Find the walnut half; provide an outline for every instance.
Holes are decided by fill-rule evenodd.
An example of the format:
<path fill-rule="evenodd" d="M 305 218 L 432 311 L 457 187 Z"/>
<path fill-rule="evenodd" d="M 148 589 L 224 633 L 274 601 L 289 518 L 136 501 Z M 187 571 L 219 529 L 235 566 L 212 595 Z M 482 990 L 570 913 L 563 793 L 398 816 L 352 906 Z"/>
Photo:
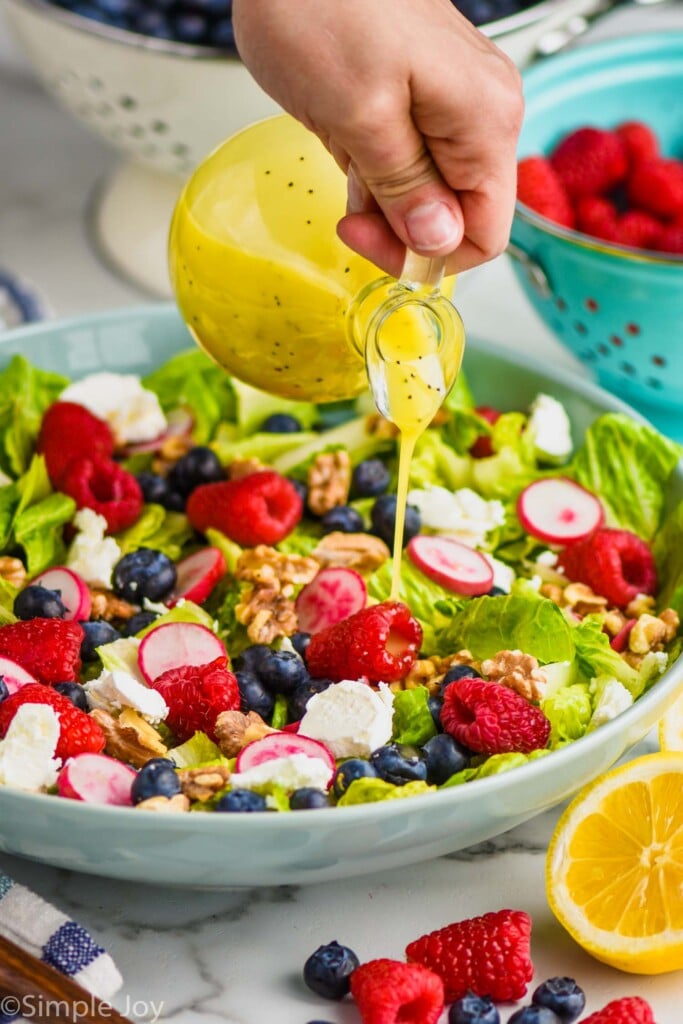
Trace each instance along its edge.
<path fill-rule="evenodd" d="M 529 701 L 539 701 L 544 695 L 547 684 L 547 678 L 535 657 L 518 650 L 504 650 L 496 654 L 494 658 L 483 660 L 481 667 L 483 675 L 490 680 L 497 682 L 510 688 Z"/>
<path fill-rule="evenodd" d="M 152 758 L 167 756 L 168 749 L 155 729 L 137 712 L 130 708 L 125 708 L 117 718 L 113 716 L 103 709 L 93 709 L 89 715 L 99 724 L 103 731 L 106 739 L 105 752 L 112 757 L 139 768 Z"/>

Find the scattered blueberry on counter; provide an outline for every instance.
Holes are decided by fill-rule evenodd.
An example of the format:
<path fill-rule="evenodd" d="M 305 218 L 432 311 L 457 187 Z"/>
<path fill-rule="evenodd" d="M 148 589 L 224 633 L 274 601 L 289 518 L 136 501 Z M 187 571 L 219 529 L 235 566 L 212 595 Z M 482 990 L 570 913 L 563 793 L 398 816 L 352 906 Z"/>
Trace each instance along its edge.
<path fill-rule="evenodd" d="M 319 947 L 304 963 L 303 978 L 306 985 L 315 993 L 330 1000 L 341 1000 L 350 990 L 350 976 L 361 962 L 352 950 L 335 941 Z"/>
<path fill-rule="evenodd" d="M 235 51 L 235 41 L 231 17 L 233 0 L 51 0 L 58 6 L 73 13 L 113 27 L 160 39 Z M 453 0 L 457 8 L 476 25 L 494 22 L 534 5 L 539 0 Z"/>

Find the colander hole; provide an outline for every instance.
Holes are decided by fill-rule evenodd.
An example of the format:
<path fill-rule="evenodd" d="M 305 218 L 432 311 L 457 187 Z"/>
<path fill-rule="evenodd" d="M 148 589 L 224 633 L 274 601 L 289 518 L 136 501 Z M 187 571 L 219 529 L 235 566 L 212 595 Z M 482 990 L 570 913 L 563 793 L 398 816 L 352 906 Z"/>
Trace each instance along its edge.
<path fill-rule="evenodd" d="M 658 378 L 650 377 L 646 379 L 646 384 L 651 388 L 656 390 L 661 389 L 662 385 L 661 381 Z"/>
<path fill-rule="evenodd" d="M 623 347 L 623 339 L 617 335 L 610 335 L 610 343 L 616 347 Z"/>
<path fill-rule="evenodd" d="M 558 297 L 556 300 L 556 306 L 559 311 L 563 312 L 567 310 L 567 305 L 564 299 Z"/>
<path fill-rule="evenodd" d="M 591 349 L 587 349 L 580 353 L 579 357 L 582 361 L 587 362 L 591 362 L 595 361 L 597 357 L 595 352 Z"/>
<path fill-rule="evenodd" d="M 636 324 L 630 323 L 626 325 L 626 332 L 630 335 L 634 336 L 640 334 L 640 327 Z"/>
<path fill-rule="evenodd" d="M 621 365 L 621 369 L 623 373 L 627 374 L 629 376 L 635 376 L 636 370 L 632 363 L 624 362 Z"/>
<path fill-rule="evenodd" d="M 652 358 L 652 363 L 657 366 L 662 367 L 666 366 L 666 360 L 663 356 L 659 355 L 654 355 Z"/>
<path fill-rule="evenodd" d="M 599 308 L 598 304 L 593 298 L 589 298 L 585 300 L 585 305 L 586 309 L 590 312 L 596 312 Z"/>
<path fill-rule="evenodd" d="M 586 335 L 588 332 L 586 325 L 579 321 L 574 322 L 574 328 L 577 333 L 581 335 Z"/>
<path fill-rule="evenodd" d="M 608 356 L 610 354 L 610 350 L 608 346 L 604 343 L 600 343 L 597 347 L 598 353 L 604 356 Z"/>

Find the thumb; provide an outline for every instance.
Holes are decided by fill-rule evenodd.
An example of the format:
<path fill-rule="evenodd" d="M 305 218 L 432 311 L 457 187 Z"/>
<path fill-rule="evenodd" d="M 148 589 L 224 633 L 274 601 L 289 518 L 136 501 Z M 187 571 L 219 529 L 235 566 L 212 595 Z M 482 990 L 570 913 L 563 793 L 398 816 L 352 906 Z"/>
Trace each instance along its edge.
<path fill-rule="evenodd" d="M 358 196 L 371 196 L 402 243 L 417 252 L 432 255 L 449 255 L 460 245 L 464 234 L 464 222 L 462 210 L 456 196 L 443 179 L 418 133 L 413 128 L 402 141 L 394 139 L 390 148 L 383 146 L 381 151 L 373 139 L 360 152 L 354 153 L 348 172 L 349 214 L 368 211 L 368 202 L 358 203 Z"/>

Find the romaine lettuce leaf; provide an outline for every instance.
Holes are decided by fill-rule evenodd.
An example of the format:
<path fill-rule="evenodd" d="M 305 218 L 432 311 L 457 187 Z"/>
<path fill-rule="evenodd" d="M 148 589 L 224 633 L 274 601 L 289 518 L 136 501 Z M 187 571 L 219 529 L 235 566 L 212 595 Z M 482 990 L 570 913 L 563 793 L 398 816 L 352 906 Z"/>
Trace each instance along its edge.
<path fill-rule="evenodd" d="M 545 474 L 537 468 L 535 461 L 530 461 L 525 457 L 524 448 L 520 445 L 513 447 L 507 444 L 490 457 L 472 460 L 472 485 L 485 499 L 496 498 L 502 499 L 515 498 L 529 483 Z"/>
<path fill-rule="evenodd" d="M 275 413 L 286 413 L 295 417 L 305 429 L 310 429 L 318 420 L 318 408 L 314 403 L 290 400 L 264 392 L 234 378 L 232 383 L 236 404 L 235 421 L 244 437 L 258 430 L 266 418 Z"/>
<path fill-rule="evenodd" d="M 173 561 L 179 561 L 184 547 L 194 536 L 186 516 L 178 512 L 168 511 L 158 504 L 147 504 L 136 522 L 126 530 L 116 535 L 115 539 L 124 555 L 143 547 L 148 547 L 163 552 Z"/>
<path fill-rule="evenodd" d="M 475 658 L 480 660 L 492 657 L 501 650 L 521 650 L 536 657 L 541 664 L 574 659 L 573 631 L 559 607 L 549 600 L 538 596 L 511 595 L 474 598 L 457 611 L 439 639 L 442 648 L 446 645 L 451 652 L 464 648 L 470 650 Z"/>
<path fill-rule="evenodd" d="M 76 510 L 76 504 L 73 499 L 61 493 L 53 493 L 40 501 L 27 507 L 16 516 L 13 526 L 14 541 L 24 549 L 26 566 L 29 577 L 35 575 L 51 565 L 58 564 L 65 560 L 66 547 L 62 537 L 62 527 L 70 522 Z"/>
<path fill-rule="evenodd" d="M 361 415 L 337 427 L 315 434 L 312 439 L 301 441 L 302 435 L 298 435 L 299 443 L 293 448 L 272 460 L 270 467 L 283 475 L 292 475 L 300 479 L 305 479 L 308 468 L 315 457 L 322 452 L 343 449 L 348 451 L 351 461 L 354 465 L 365 459 L 395 450 L 395 440 L 370 432 L 368 428 L 368 418 Z M 297 435 L 288 435 L 296 439 Z"/>
<path fill-rule="evenodd" d="M 235 394 L 231 378 L 198 349 L 194 348 L 178 354 L 143 379 L 143 385 L 156 393 L 165 413 L 179 406 L 187 406 L 194 417 L 193 438 L 197 444 L 204 444 L 211 440 L 218 425 L 223 420 L 234 421 L 236 410 Z"/>
<path fill-rule="evenodd" d="M 30 462 L 42 415 L 70 382 L 66 377 L 34 367 L 22 355 L 15 355 L 0 374 L 0 469 L 14 478 L 25 472 Z"/>
<path fill-rule="evenodd" d="M 203 732 L 195 732 L 191 738 L 183 743 L 171 749 L 168 756 L 175 764 L 177 768 L 187 769 L 205 765 L 220 764 L 230 764 L 229 760 L 223 756 L 219 747 Z"/>
<path fill-rule="evenodd" d="M 426 489 L 433 484 L 454 490 L 471 484 L 471 469 L 474 461 L 471 457 L 458 455 L 454 448 L 445 442 L 436 430 L 427 430 L 417 441 L 410 465 L 409 489 Z"/>
<path fill-rule="evenodd" d="M 465 374 L 461 368 L 443 404 L 445 409 L 450 412 L 460 409 L 471 409 L 476 405 Z"/>
<path fill-rule="evenodd" d="M 593 713 L 593 707 L 588 684 L 579 683 L 559 689 L 541 702 L 541 709 L 551 723 L 550 747 L 554 748 L 579 738 L 585 734 Z"/>
<path fill-rule="evenodd" d="M 667 488 L 682 451 L 679 445 L 663 436 L 654 428 L 617 413 L 607 413 L 597 419 L 587 430 L 583 444 L 577 452 L 571 465 L 576 480 L 599 497 L 604 507 L 608 525 L 629 530 L 648 540 L 654 537 L 660 524 L 665 506 Z"/>
<path fill-rule="evenodd" d="M 353 781 L 338 802 L 338 806 L 351 806 L 356 804 L 378 802 L 386 800 L 404 798 L 435 791 L 436 787 L 422 781 L 416 781 L 410 782 L 403 786 L 396 785 L 379 778 L 362 777 Z"/>
<path fill-rule="evenodd" d="M 668 514 L 653 543 L 653 552 L 657 566 L 658 580 L 657 607 L 661 610 L 669 607 L 674 609 L 683 620 L 683 502 L 679 502 Z"/>
<path fill-rule="evenodd" d="M 221 423 L 210 446 L 222 464 L 227 465 L 238 459 L 258 459 L 266 465 L 272 465 L 279 457 L 308 443 L 317 444 L 319 435 L 312 432 L 290 433 L 255 433 L 245 436 L 240 428 L 234 425 Z"/>
<path fill-rule="evenodd" d="M 466 783 L 474 779 L 478 779 L 500 774 L 521 766 L 546 755 L 550 753 L 550 749 L 539 749 L 527 754 L 515 752 L 491 755 L 480 765 L 466 768 L 450 777 L 439 789 L 450 788 Z"/>
<path fill-rule="evenodd" d="M 634 669 L 611 647 L 608 635 L 603 631 L 601 618 L 596 615 L 586 615 L 573 629 L 573 635 L 577 661 L 581 674 L 589 681 L 598 676 L 604 675 L 615 678 L 623 684 L 635 698 L 644 690 L 644 683 L 639 673 Z"/>
<path fill-rule="evenodd" d="M 127 673 L 141 683 L 146 683 L 139 666 L 138 658 L 140 641 L 134 637 L 123 637 L 110 643 L 99 646 L 96 651 L 104 669 L 111 672 L 120 671 Z"/>
<path fill-rule="evenodd" d="M 206 539 L 210 545 L 217 548 L 223 553 L 228 571 L 234 573 L 239 558 L 243 551 L 243 548 L 220 531 L 209 527 L 205 532 Z"/>
<path fill-rule="evenodd" d="M 392 738 L 394 742 L 420 747 L 438 733 L 427 702 L 429 695 L 427 688 L 423 686 L 419 686 L 412 689 L 401 690 L 395 693 L 393 703 Z"/>
<path fill-rule="evenodd" d="M 157 627 L 174 622 L 187 622 L 201 624 L 214 632 L 214 621 L 211 615 L 200 606 L 190 601 L 183 600 L 160 616 L 137 634 L 135 635 L 141 639 Z"/>

